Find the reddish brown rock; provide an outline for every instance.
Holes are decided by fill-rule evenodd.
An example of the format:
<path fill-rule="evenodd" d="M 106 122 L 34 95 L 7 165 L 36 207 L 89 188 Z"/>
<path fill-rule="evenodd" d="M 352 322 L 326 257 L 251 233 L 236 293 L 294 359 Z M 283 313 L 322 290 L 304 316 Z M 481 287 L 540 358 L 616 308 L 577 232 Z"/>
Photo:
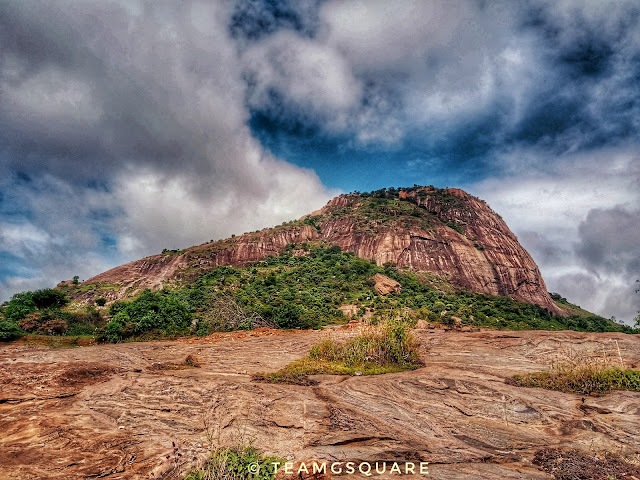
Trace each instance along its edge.
<path fill-rule="evenodd" d="M 111 290 L 90 291 L 74 297 L 90 302 L 99 295 L 111 301 L 135 294 L 145 288 L 155 289 L 192 278 L 198 274 L 221 265 L 244 266 L 282 252 L 288 244 L 300 244 L 310 241 L 324 241 L 382 265 L 390 262 L 413 271 L 426 271 L 442 278 L 457 288 L 479 293 L 508 296 L 516 300 L 539 305 L 557 313 L 562 313 L 549 296 L 538 267 L 502 219 L 485 202 L 458 189 L 439 190 L 427 187 L 401 191 L 397 210 L 387 208 L 384 219 L 380 220 L 367 209 L 369 199 L 357 194 L 341 195 L 333 199 L 323 208 L 304 218 L 314 219 L 316 226 L 298 222 L 189 248 L 180 253 L 159 254 L 120 266 L 89 279 L 84 284 L 98 283 L 113 285 Z M 415 208 L 411 214 L 407 213 L 407 207 Z"/>
<path fill-rule="evenodd" d="M 347 305 L 342 305 L 338 307 L 338 311 L 339 309 L 343 314 L 343 315 L 348 317 L 352 317 L 356 315 L 358 311 L 358 307 L 357 305 L 349 304 L 345 304 Z"/>
<path fill-rule="evenodd" d="M 400 292 L 401 288 L 400 283 L 382 274 L 375 274 L 373 278 L 375 282 L 374 289 L 381 295 L 386 295 L 390 293 L 394 293 Z"/>
<path fill-rule="evenodd" d="M 626 366 L 640 363 L 640 339 L 639 335 L 561 331 L 484 331 L 468 332 L 424 329 L 413 331 L 425 368 L 382 375 L 343 376 L 325 375 L 314 377 L 318 384 L 313 387 L 253 382 L 252 374 L 275 371 L 308 354 L 311 347 L 327 336 L 327 331 L 290 331 L 272 330 L 219 333 L 203 338 L 93 346 L 89 348 L 53 348 L 24 343 L 2 343 L 0 353 L 0 479 L 74 480 L 103 478 L 113 480 L 182 479 L 190 469 L 203 464 L 214 446 L 230 447 L 249 440 L 261 453 L 299 461 L 306 458 L 338 462 L 334 479 L 451 480 L 548 480 L 552 477 L 531 463 L 541 449 L 558 448 L 583 451 L 601 466 L 609 451 L 637 463 L 640 443 L 639 392 L 617 391 L 598 397 L 534 388 L 518 387 L 504 381 L 513 375 L 548 370 L 549 363 L 570 357 L 617 359 L 619 350 Z M 347 474 L 347 461 L 371 463 L 387 461 L 386 474 Z M 429 462 L 427 475 L 391 475 L 391 462 L 398 462 L 404 473 L 406 462 Z M 154 368 L 155 364 L 178 363 L 196 354 L 202 367 L 176 370 Z M 333 329 L 330 337 L 341 343 L 351 338 L 359 329 Z"/>
<path fill-rule="evenodd" d="M 276 480 L 331 480 L 332 476 L 330 468 L 331 468 L 331 462 L 324 460 L 307 459 L 293 462 L 288 462 L 280 466 L 277 472 Z"/>

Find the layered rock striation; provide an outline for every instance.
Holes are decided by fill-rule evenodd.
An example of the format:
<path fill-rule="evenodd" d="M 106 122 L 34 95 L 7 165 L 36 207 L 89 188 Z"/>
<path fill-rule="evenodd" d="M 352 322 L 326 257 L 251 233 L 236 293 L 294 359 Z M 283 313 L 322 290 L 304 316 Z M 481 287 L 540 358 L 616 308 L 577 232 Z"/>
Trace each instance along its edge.
<path fill-rule="evenodd" d="M 89 300 L 98 295 L 113 300 L 129 296 L 145 288 L 158 289 L 164 286 L 192 281 L 200 274 L 222 265 L 244 266 L 281 253 L 291 244 L 301 245 L 310 242 L 325 242 L 382 265 L 389 263 L 417 272 L 428 272 L 445 280 L 456 288 L 491 295 L 504 295 L 520 301 L 539 305 L 556 313 L 562 313 L 549 296 L 538 267 L 502 219 L 485 202 L 458 189 L 438 189 L 431 187 L 415 187 L 407 189 L 382 190 L 371 194 L 345 194 L 332 199 L 325 207 L 297 221 L 261 231 L 244 234 L 233 238 L 192 247 L 178 252 L 169 252 L 148 257 L 115 268 L 87 280 L 84 284 L 97 284 L 96 288 L 79 295 L 80 299 Z"/>

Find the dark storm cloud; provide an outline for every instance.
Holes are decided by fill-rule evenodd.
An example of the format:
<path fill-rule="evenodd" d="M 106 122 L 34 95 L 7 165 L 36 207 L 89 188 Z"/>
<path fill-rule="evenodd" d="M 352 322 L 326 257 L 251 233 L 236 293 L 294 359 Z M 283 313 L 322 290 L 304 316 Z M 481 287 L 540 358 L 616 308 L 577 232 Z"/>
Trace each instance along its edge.
<path fill-rule="evenodd" d="M 578 257 L 591 272 L 598 273 L 624 273 L 630 280 L 634 277 L 640 277 L 640 210 L 631 211 L 621 206 L 608 209 L 594 209 L 589 212 L 584 222 L 579 225 L 578 232 L 578 242 L 575 249 Z"/>
<path fill-rule="evenodd" d="M 196 2 L 164 5 L 156 2 L 49 2 L 30 1 L 0 3 L 0 190 L 5 195 L 0 208 L 0 251 L 23 260 L 30 275 L 4 273 L 0 279 L 1 297 L 19 288 L 49 285 L 74 274 L 87 277 L 118 263 L 163 249 L 188 245 L 287 220 L 319 207 L 330 195 L 312 171 L 296 168 L 267 154 L 252 137 L 246 125 L 245 88 L 236 47 L 228 31 L 231 14 L 231 4 Z"/>
<path fill-rule="evenodd" d="M 558 154 L 601 147 L 633 138 L 640 132 L 640 74 L 639 9 L 634 2 L 575 2 L 569 0 L 531 5 L 518 2 L 400 2 L 326 2 L 319 6 L 320 25 L 311 39 L 290 29 L 288 33 L 269 27 L 261 30 L 260 41 L 249 46 L 244 66 L 253 86 L 248 103 L 259 113 L 281 123 L 288 115 L 331 136 L 349 134 L 362 143 L 385 144 L 423 139 L 426 145 L 450 136 L 449 148 L 456 148 L 455 130 L 464 130 L 471 143 L 486 145 L 486 157 L 506 146 L 536 146 Z M 267 1 L 262 23 L 272 24 L 271 3 Z M 485 128 L 468 128 L 481 123 Z"/>
<path fill-rule="evenodd" d="M 556 242 L 539 232 L 529 231 L 520 231 L 518 234 L 519 241 L 540 264 L 546 264 L 562 262 L 572 255 L 572 251 L 564 248 Z"/>
<path fill-rule="evenodd" d="M 179 9 L 149 8 L 147 18 L 135 20 L 122 8 L 112 4 L 77 4 L 27 2 L 23 4 L 3 4 L 3 43 L 10 46 L 2 54 L 4 78 L 2 93 L 4 107 L 0 118 L 3 144 L 14 159 L 24 167 L 43 168 L 69 175 L 103 174 L 135 158 L 136 163 L 148 162 L 168 170 L 187 169 L 207 169 L 207 159 L 202 153 L 204 132 L 180 120 L 172 96 L 188 87 L 168 72 L 166 79 L 161 77 L 165 66 L 179 59 L 189 68 L 196 64 L 197 46 L 188 37 L 176 46 L 159 31 L 154 30 L 154 24 L 164 16 L 176 15 L 175 34 L 179 34 L 185 14 Z M 210 59 L 199 63 L 200 74 L 205 77 L 213 67 Z M 136 37 L 142 39 L 135 49 Z"/>
<path fill-rule="evenodd" d="M 310 36 L 314 33 L 318 26 L 318 11 L 321 0 L 243 0 L 235 3 L 229 26 L 232 36 L 242 42 L 255 42 L 281 29 L 289 29 Z"/>

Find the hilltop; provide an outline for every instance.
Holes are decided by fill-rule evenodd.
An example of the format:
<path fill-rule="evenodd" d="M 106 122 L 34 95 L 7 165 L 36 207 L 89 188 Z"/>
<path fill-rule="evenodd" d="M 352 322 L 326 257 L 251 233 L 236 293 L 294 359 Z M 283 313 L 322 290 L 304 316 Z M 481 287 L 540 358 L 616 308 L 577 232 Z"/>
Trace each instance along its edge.
<path fill-rule="evenodd" d="M 384 318 L 403 316 L 443 324 L 518 330 L 529 329 L 634 332 L 630 327 L 621 326 L 570 304 L 559 294 L 549 295 L 538 267 L 500 216 L 483 201 L 460 190 L 417 186 L 403 189 L 383 189 L 368 193 L 354 193 L 337 196 L 320 210 L 278 226 L 180 250 L 168 250 L 112 269 L 83 282 L 65 281 L 54 289 L 18 294 L 0 309 L 0 338 L 9 339 L 25 334 L 83 335 L 116 342 L 129 339 L 165 338 L 180 335 L 205 335 L 215 332 L 266 326 L 284 328 L 315 328 L 359 318 L 375 323 Z"/>
<path fill-rule="evenodd" d="M 549 296 L 538 267 L 502 219 L 483 201 L 459 189 L 442 189 L 418 186 L 404 189 L 384 189 L 369 193 L 356 193 L 341 195 L 331 200 L 325 207 L 300 219 L 274 227 L 180 250 L 170 250 L 117 267 L 86 280 L 79 289 L 69 291 L 76 298 L 90 303 L 100 295 L 110 301 L 132 296 L 147 288 L 153 290 L 187 284 L 194 281 L 201 274 L 222 265 L 244 267 L 270 256 L 280 255 L 291 245 L 300 247 L 311 242 L 340 247 L 344 252 L 353 252 L 357 257 L 374 261 L 379 267 L 389 264 L 415 272 L 429 272 L 459 290 L 509 297 L 526 303 L 539 305 L 554 313 L 563 313 Z"/>

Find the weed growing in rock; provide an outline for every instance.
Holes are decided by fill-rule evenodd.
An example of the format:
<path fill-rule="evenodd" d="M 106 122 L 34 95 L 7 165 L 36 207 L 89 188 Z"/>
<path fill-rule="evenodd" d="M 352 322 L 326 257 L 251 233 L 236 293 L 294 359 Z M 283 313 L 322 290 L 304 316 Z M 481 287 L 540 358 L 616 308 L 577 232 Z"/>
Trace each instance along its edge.
<path fill-rule="evenodd" d="M 536 387 L 588 395 L 598 395 L 605 394 L 613 390 L 621 390 L 640 391 L 640 371 L 632 369 L 624 368 L 621 357 L 616 362 L 615 357 L 604 352 L 597 356 L 585 354 L 580 355 L 570 351 L 564 358 L 552 364 L 549 371 L 539 372 L 523 375 L 516 375 L 506 381 L 513 385 L 527 387 Z"/>
<path fill-rule="evenodd" d="M 271 480 L 275 478 L 276 470 L 274 463 L 282 464 L 286 461 L 278 457 L 261 455 L 259 450 L 251 445 L 241 445 L 231 448 L 219 448 L 213 451 L 203 468 L 190 472 L 184 480 Z"/>
<path fill-rule="evenodd" d="M 344 342 L 337 342 L 330 338 L 326 338 L 313 346 L 308 356 L 294 362 L 276 373 L 254 375 L 254 380 L 277 383 L 309 384 L 306 375 L 321 374 L 362 375 L 372 375 L 418 369 L 422 364 L 419 358 L 414 339 L 408 329 L 408 325 L 402 318 L 389 318 L 380 324 L 364 326 L 358 335 Z"/>

